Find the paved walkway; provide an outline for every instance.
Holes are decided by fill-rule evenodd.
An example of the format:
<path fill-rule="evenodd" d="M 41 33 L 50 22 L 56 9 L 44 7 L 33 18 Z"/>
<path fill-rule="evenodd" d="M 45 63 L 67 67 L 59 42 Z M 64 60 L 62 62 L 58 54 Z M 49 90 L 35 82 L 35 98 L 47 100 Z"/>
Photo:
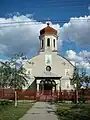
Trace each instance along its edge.
<path fill-rule="evenodd" d="M 58 120 L 58 118 L 55 114 L 54 111 L 55 113 L 55 106 L 53 105 L 48 104 L 50 103 L 44 102 L 36 102 L 30 110 L 28 110 L 26 114 L 20 119 L 18 120 Z"/>

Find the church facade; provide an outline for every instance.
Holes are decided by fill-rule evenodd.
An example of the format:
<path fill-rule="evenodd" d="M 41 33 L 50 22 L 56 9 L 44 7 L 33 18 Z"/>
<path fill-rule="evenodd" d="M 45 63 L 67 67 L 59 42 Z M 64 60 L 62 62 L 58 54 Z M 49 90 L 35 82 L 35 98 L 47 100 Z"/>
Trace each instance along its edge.
<path fill-rule="evenodd" d="M 69 90 L 74 89 L 73 86 L 72 84 L 71 86 L 70 78 L 72 77 L 74 69 L 74 65 L 69 61 L 65 58 L 59 55 L 58 55 L 57 51 L 58 37 L 57 31 L 48 24 L 47 23 L 47 27 L 46 27 L 41 30 L 40 31 L 40 37 L 39 35 L 40 43 L 40 50 L 39 54 L 31 59 L 25 63 L 23 67 L 24 67 L 26 71 L 27 77 L 26 79 L 28 80 L 29 86 L 26 86 L 26 89 L 36 90 L 38 93 L 38 91 L 42 92 L 48 90 L 52 91 Z"/>

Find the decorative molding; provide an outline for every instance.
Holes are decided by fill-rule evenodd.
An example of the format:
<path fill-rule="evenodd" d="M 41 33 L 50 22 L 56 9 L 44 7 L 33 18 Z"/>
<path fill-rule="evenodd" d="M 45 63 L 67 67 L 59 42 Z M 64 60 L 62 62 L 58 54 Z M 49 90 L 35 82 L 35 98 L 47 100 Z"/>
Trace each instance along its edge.
<path fill-rule="evenodd" d="M 66 62 L 61 63 L 64 65 L 66 65 Z"/>
<path fill-rule="evenodd" d="M 30 64 L 34 65 L 36 63 L 29 61 L 31 62 L 27 62 Z"/>

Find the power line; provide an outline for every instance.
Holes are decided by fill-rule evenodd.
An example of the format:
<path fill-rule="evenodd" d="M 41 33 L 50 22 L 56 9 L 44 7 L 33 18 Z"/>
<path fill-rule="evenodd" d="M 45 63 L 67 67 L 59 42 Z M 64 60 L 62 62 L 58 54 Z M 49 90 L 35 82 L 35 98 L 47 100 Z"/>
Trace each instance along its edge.
<path fill-rule="evenodd" d="M 66 20 L 58 20 L 60 19 L 54 20 L 49 20 L 47 19 L 43 20 L 45 19 L 40 20 L 36 20 L 38 21 L 31 19 L 33 20 L 25 21 L 21 21 L 9 22 L 4 22 L 0 23 L 0 25 L 3 24 L 9 24 L 22 23 L 31 23 L 35 22 L 33 23 L 44 22 L 61 22 L 62 23 L 68 21 Z M 86 21 L 89 22 L 90 20 L 90 19 L 81 18 L 83 19 L 81 19 L 75 18 L 70 20 L 75 21 L 82 21 L 80 22 L 88 20 Z"/>
<path fill-rule="evenodd" d="M 52 2 L 48 2 L 45 4 L 43 5 L 51 5 L 49 4 L 54 5 L 61 5 L 59 6 L 66 5 L 70 5 L 68 4 L 72 5 L 76 5 L 81 4 L 79 5 L 89 4 L 85 1 L 78 1 L 66 2 L 55 2 L 55 0 L 52 4 Z"/>
<path fill-rule="evenodd" d="M 38 25 L 42 23 L 51 22 L 55 24 L 58 23 L 58 24 L 63 23 L 67 23 L 68 21 L 72 23 L 73 22 L 86 22 L 84 21 L 90 22 L 90 19 L 73 19 L 70 21 L 71 20 L 66 21 L 68 20 L 39 20 L 35 21 L 37 20 L 26 21 L 22 21 L 10 22 L 6 22 L 0 23 L 0 28 L 7 27 L 12 27 L 19 26 L 32 25 Z"/>
<path fill-rule="evenodd" d="M 65 7 L 67 4 L 67 7 L 71 7 L 69 6 L 76 7 L 83 7 L 88 5 L 88 0 L 83 1 L 79 0 L 80 1 L 74 0 L 76 1 L 66 0 L 62 1 L 54 0 L 56 1 L 50 0 L 46 0 L 44 1 L 39 3 L 39 5 L 37 2 L 36 6 L 34 3 L 34 7 L 32 4 L 31 9 L 32 7 L 35 8 L 42 8 L 55 7 Z"/>
<path fill-rule="evenodd" d="M 72 4 L 68 4 L 66 7 L 64 3 L 64 5 L 57 4 L 53 4 L 55 5 L 51 5 L 41 6 L 40 5 L 29 7 L 32 8 L 44 9 L 51 8 L 58 8 L 71 7 L 88 7 L 88 5 L 84 4 L 85 5 L 81 5 L 77 4 L 79 5 Z"/>
<path fill-rule="evenodd" d="M 63 3 L 68 2 L 89 2 L 89 0 L 84 0 L 86 1 L 80 0 L 74 0 L 76 1 L 68 0 L 46 0 L 42 2 L 52 2 L 50 3 L 57 2 L 65 2 Z"/>

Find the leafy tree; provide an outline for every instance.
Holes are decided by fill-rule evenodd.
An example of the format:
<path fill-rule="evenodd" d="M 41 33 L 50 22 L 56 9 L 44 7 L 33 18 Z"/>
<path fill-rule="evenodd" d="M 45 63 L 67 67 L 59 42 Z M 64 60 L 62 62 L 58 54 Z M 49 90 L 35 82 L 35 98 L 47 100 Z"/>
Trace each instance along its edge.
<path fill-rule="evenodd" d="M 19 69 L 17 69 L 17 60 L 21 58 L 22 58 L 22 60 L 26 59 L 23 55 L 23 54 L 18 55 L 20 54 L 16 55 L 12 58 L 11 57 L 10 65 L 11 63 L 13 67 L 11 67 L 11 78 L 9 82 L 9 85 L 13 88 L 18 89 L 22 89 L 22 87 L 23 87 L 27 84 L 28 84 L 27 80 L 25 79 L 25 75 L 26 76 L 24 72 L 24 69 L 21 64 Z"/>
<path fill-rule="evenodd" d="M 0 72 L 0 86 L 3 88 L 8 86 L 8 81 L 10 74 L 10 68 L 6 63 L 2 62 L 1 61 Z"/>
<path fill-rule="evenodd" d="M 72 77 L 71 79 L 70 77 L 71 83 L 72 85 L 76 84 L 78 89 L 80 86 L 80 76 L 79 75 L 78 70 L 75 66 L 74 71 Z"/>
<path fill-rule="evenodd" d="M 9 86 L 11 86 L 12 88 L 19 89 L 23 89 L 21 88 L 25 87 L 26 84 L 28 84 L 27 80 L 25 78 L 25 74 L 23 73 L 24 69 L 22 66 L 18 71 L 16 68 L 12 68 L 11 71 L 11 78 L 9 82 Z"/>
<path fill-rule="evenodd" d="M 21 56 L 22 60 L 26 59 L 25 55 L 24 57 L 23 54 L 19 54 L 21 55 L 16 55 L 13 57 L 12 57 L 10 61 L 3 63 L 5 62 L 1 62 L 0 71 L 0 87 L 4 88 L 5 87 L 9 87 L 17 89 L 21 88 L 20 89 L 23 87 L 27 84 L 28 84 L 27 80 L 25 79 L 25 75 L 26 76 L 24 72 L 24 67 L 23 69 L 22 64 L 18 70 L 16 66 L 17 62 L 17 61 Z"/>
<path fill-rule="evenodd" d="M 90 83 L 90 76 L 87 75 L 86 73 L 86 70 L 84 68 L 81 69 L 81 75 L 80 78 L 81 79 L 80 82 L 81 82 L 81 85 L 85 86 L 86 88 L 88 88 L 88 85 Z M 83 83 L 85 83 L 83 84 Z M 84 85 L 85 84 L 85 85 Z"/>
<path fill-rule="evenodd" d="M 22 89 L 22 87 L 26 85 L 27 84 L 28 84 L 27 80 L 25 79 L 25 75 L 26 76 L 24 72 L 24 67 L 23 69 L 22 64 L 18 70 L 16 66 L 17 65 L 17 61 L 19 58 L 23 58 L 21 59 L 24 60 L 26 59 L 24 55 L 23 57 L 23 54 L 19 54 L 21 55 L 16 55 L 12 58 L 11 59 L 10 61 L 3 63 L 5 62 L 1 62 L 0 71 L 0 87 L 4 88 L 3 89 L 3 92 L 5 87 L 10 87 L 15 89 L 15 106 L 17 106 L 17 94 L 16 89 Z"/>
<path fill-rule="evenodd" d="M 78 88 L 80 88 L 80 77 L 78 71 L 78 70 L 75 66 L 74 71 L 72 77 L 71 79 L 70 77 L 71 83 L 75 88 L 75 94 L 76 98 L 74 102 L 77 103 L 78 103 L 78 97 L 79 99 L 78 92 Z M 76 85 L 76 86 L 73 85 L 77 84 Z"/>
<path fill-rule="evenodd" d="M 90 76 L 87 76 L 87 75 L 83 78 L 82 83 L 83 84 L 84 83 L 86 85 L 84 85 L 87 89 L 88 87 L 89 82 L 90 84 Z"/>
<path fill-rule="evenodd" d="M 2 62 L 0 62 L 0 87 L 2 90 L 2 95 L 5 95 L 4 94 L 4 87 L 5 89 L 8 85 L 8 81 L 9 77 L 10 74 L 9 73 L 10 68 L 6 63 Z M 2 97 L 3 97 L 4 96 L 2 96 Z"/>

